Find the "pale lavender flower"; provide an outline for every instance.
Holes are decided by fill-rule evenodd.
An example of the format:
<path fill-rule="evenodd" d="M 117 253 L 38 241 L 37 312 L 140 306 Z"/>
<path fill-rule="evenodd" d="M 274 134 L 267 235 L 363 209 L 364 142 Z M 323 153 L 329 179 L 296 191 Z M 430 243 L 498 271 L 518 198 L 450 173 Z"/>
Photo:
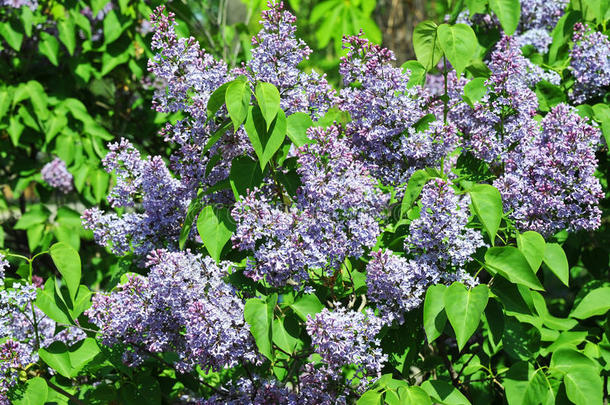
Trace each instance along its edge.
<path fill-rule="evenodd" d="M 469 261 L 478 248 L 484 246 L 483 238 L 480 233 L 474 229 L 467 227 L 470 215 L 470 197 L 466 194 L 457 196 L 451 182 L 440 179 L 433 179 L 424 186 L 421 193 L 421 206 L 420 217 L 412 221 L 409 228 L 409 234 L 404 242 L 406 251 L 415 256 L 417 260 L 439 268 L 448 272 L 452 269 L 462 269 Z"/>
<path fill-rule="evenodd" d="M 365 377 L 379 377 L 383 366 L 387 360 L 387 355 L 383 353 L 380 347 L 380 341 L 377 337 L 385 323 L 373 314 L 372 310 L 367 309 L 365 313 L 353 311 L 338 305 L 332 312 L 325 308 L 314 316 L 308 315 L 306 323 L 307 332 L 311 336 L 313 349 L 322 357 L 322 361 L 332 370 L 339 374 L 344 366 L 352 365 L 356 367 L 356 377 L 361 379 L 360 383 L 362 389 L 368 383 Z"/>
<path fill-rule="evenodd" d="M 41 171 L 41 175 L 43 180 L 52 187 L 58 189 L 64 193 L 67 193 L 73 190 L 73 182 L 72 184 L 73 176 L 67 169 L 65 162 L 59 158 L 56 158 L 44 166 Z"/>
<path fill-rule="evenodd" d="M 248 326 L 243 317 L 243 303 L 236 295 L 234 289 L 222 280 L 227 274 L 227 263 L 217 266 L 211 258 L 193 254 L 189 252 L 171 252 L 160 250 L 151 253 L 147 264 L 150 269 L 148 276 L 132 276 L 114 291 L 106 294 L 99 293 L 94 296 L 92 306 L 86 313 L 94 324 L 100 327 L 102 340 L 107 345 L 124 344 L 131 347 L 124 360 L 131 365 L 138 365 L 148 353 L 175 352 L 181 359 L 175 364 L 178 369 L 186 371 L 199 364 L 204 370 L 219 370 L 225 367 L 232 367 L 244 361 L 256 361 L 257 357 Z"/>
<path fill-rule="evenodd" d="M 602 96 L 605 92 L 604 88 L 610 86 L 610 42 L 609 37 L 600 32 L 594 31 L 586 24 L 576 23 L 574 26 L 574 34 L 573 36 L 574 46 L 570 53 L 570 69 L 576 81 L 574 87 L 570 93 L 570 98 L 576 103 L 584 103 L 586 100 Z"/>
<path fill-rule="evenodd" d="M 598 129 L 590 125 L 576 113 L 575 109 L 564 104 L 559 104 L 542 121 L 542 130 L 537 132 L 534 137 L 523 144 L 519 152 L 514 154 L 506 163 L 504 175 L 493 182 L 502 194 L 505 207 L 520 230 L 533 230 L 548 236 L 562 229 L 576 231 L 581 229 L 592 230 L 599 227 L 601 212 L 598 206 L 599 200 L 604 195 L 598 179 L 594 175 L 597 165 L 595 153 L 601 135 Z"/>
<path fill-rule="evenodd" d="M 375 244 L 380 231 L 378 220 L 388 198 L 378 190 L 375 183 L 362 163 L 356 161 L 345 138 L 339 137 L 339 129 L 335 126 L 328 128 L 311 128 L 307 134 L 315 143 L 301 147 L 297 152 L 298 172 L 302 183 L 297 192 L 296 201 L 275 201 L 260 190 L 255 190 L 235 204 L 232 214 L 238 226 L 233 238 L 234 245 L 237 249 L 254 251 L 254 260 L 248 262 L 246 274 L 256 280 L 264 279 L 276 287 L 290 282 L 299 285 L 309 279 L 309 271 L 315 270 L 316 274 L 331 275 L 346 257 L 359 257 Z"/>
<path fill-rule="evenodd" d="M 437 267 L 429 264 L 422 260 L 418 261 L 406 259 L 393 254 L 389 251 L 380 250 L 372 253 L 372 257 L 367 266 L 366 270 L 367 276 L 366 281 L 368 289 L 367 298 L 376 305 L 382 319 L 389 324 L 395 321 L 399 324 L 404 323 L 404 314 L 419 306 L 422 302 L 426 291 L 429 285 L 435 284 L 441 281 L 441 273 Z"/>

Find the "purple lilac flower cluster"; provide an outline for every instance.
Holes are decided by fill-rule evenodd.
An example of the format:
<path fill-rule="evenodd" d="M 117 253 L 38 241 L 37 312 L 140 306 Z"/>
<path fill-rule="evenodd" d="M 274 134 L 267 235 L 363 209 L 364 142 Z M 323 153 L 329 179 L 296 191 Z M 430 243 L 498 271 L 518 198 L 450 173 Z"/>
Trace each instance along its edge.
<path fill-rule="evenodd" d="M 436 267 L 422 261 L 409 260 L 386 251 L 379 250 L 373 253 L 366 269 L 367 275 L 366 281 L 368 290 L 367 296 L 376 306 L 384 320 L 389 324 L 395 321 L 401 325 L 404 321 L 404 314 L 419 306 L 422 301 L 428 286 L 441 281 L 440 272 Z"/>
<path fill-rule="evenodd" d="M 532 137 L 537 131 L 537 123 L 534 119 L 538 105 L 535 93 L 529 87 L 530 79 L 527 62 L 513 38 L 505 36 L 500 40 L 491 56 L 489 67 L 492 73 L 486 84 L 490 89 L 484 97 L 471 108 L 467 104 L 463 103 L 449 113 L 450 120 L 455 123 L 466 139 L 466 146 L 476 157 L 489 162 L 496 162 L 504 160 L 510 147 Z"/>
<path fill-rule="evenodd" d="M 360 158 L 366 162 L 373 174 L 387 184 L 395 185 L 406 182 L 412 171 L 427 164 L 434 163 L 439 153 L 423 148 L 418 140 L 409 143 L 407 133 L 412 130 L 412 125 L 424 116 L 422 101 L 417 89 L 410 89 L 407 85 L 410 76 L 391 64 L 396 59 L 391 51 L 371 43 L 360 35 L 344 39 L 344 46 L 347 50 L 347 55 L 341 59 L 339 71 L 342 76 L 345 87 L 341 91 L 337 101 L 340 108 L 350 113 L 351 120 L 346 127 L 346 132 Z M 450 148 L 452 144 L 451 138 L 444 143 L 442 139 L 440 144 Z M 421 134 L 419 137 L 428 138 L 431 134 Z M 430 142 L 425 146 L 434 144 Z"/>
<path fill-rule="evenodd" d="M 132 365 L 138 365 L 148 355 L 164 352 L 175 352 L 181 358 L 175 367 L 185 372 L 198 365 L 205 369 L 219 370 L 225 367 L 231 367 L 244 361 L 257 362 L 252 338 L 243 316 L 244 305 L 232 287 L 222 279 L 228 275 L 228 264 L 216 265 L 211 258 L 193 254 L 188 251 L 176 252 L 157 250 L 149 255 L 147 264 L 150 273 L 146 276 L 131 275 L 125 283 L 118 286 L 115 291 L 105 294 L 95 294 L 91 308 L 86 313 L 93 322 L 100 327 L 103 342 L 108 345 L 125 344 L 132 350 L 126 352 L 124 360 Z"/>
<path fill-rule="evenodd" d="M 0 344 L 0 403 L 7 403 L 6 395 L 9 389 L 16 384 L 18 371 L 24 369 L 27 365 L 38 361 L 38 348 L 47 346 L 56 341 L 61 341 L 67 344 L 72 344 L 85 338 L 85 334 L 80 328 L 70 327 L 59 330 L 58 325 L 33 304 L 37 296 L 36 285 L 14 281 L 9 286 L 5 279 L 5 271 L 8 267 L 8 263 L 0 253 L 0 340 L 4 343 Z"/>
<path fill-rule="evenodd" d="M 532 45 L 539 53 L 544 54 L 548 52 L 548 48 L 552 41 L 551 32 L 564 13 L 566 8 L 570 0 L 520 0 L 521 9 L 520 18 L 515 34 L 515 40 L 519 47 L 527 45 Z M 501 28 L 498 18 L 494 15 L 484 14 L 475 14 L 471 16 L 468 10 L 464 10 L 458 17 L 457 22 L 471 25 L 474 24 L 485 27 Z"/>
<path fill-rule="evenodd" d="M 233 237 L 234 246 L 242 250 L 254 250 L 254 260 L 248 263 L 247 274 L 255 280 L 265 279 L 270 285 L 279 286 L 289 283 L 299 285 L 310 278 L 309 271 L 321 271 L 323 276 L 331 276 L 346 257 L 359 257 L 375 244 L 380 231 L 378 221 L 388 198 L 379 191 L 364 165 L 355 159 L 346 139 L 340 136 L 339 127 L 333 126 L 326 129 L 313 127 L 306 132 L 313 143 L 302 147 L 297 151 L 298 169 L 302 184 L 297 192 L 296 201 L 287 206 L 285 201 L 276 201 L 264 195 L 261 190 L 255 190 L 235 204 L 232 214 L 237 224 L 237 229 Z"/>
<path fill-rule="evenodd" d="M 15 8 L 27 7 L 29 8 L 33 11 L 37 9 L 38 7 L 38 1 L 36 0 L 0 0 L 0 6 L 3 6 Z"/>
<path fill-rule="evenodd" d="M 127 140 L 123 139 L 119 143 L 109 144 L 110 151 L 103 160 L 106 171 L 116 173 L 117 181 L 107 198 L 112 207 L 137 207 L 143 212 L 127 212 L 120 216 L 114 213 L 105 214 L 96 208 L 86 210 L 83 215 L 83 224 L 85 228 L 93 230 L 96 241 L 103 245 L 111 245 L 114 253 L 119 255 L 126 254 L 132 247 L 136 254 L 143 255 L 159 246 L 175 247 L 175 241 L 178 237 L 185 214 L 192 195 L 191 191 L 185 188 L 181 182 L 172 176 L 162 159 L 158 156 L 143 160 L 137 150 Z"/>
<path fill-rule="evenodd" d="M 610 40 L 606 34 L 592 30 L 587 24 L 577 23 L 574 26 L 574 33 L 573 38 L 574 46 L 570 53 L 570 70 L 576 82 L 570 94 L 570 98 L 576 103 L 583 103 L 589 99 L 601 96 L 605 93 L 604 88 L 610 87 Z"/>
<path fill-rule="evenodd" d="M 603 193 L 599 181 L 594 175 L 597 165 L 595 151 L 601 135 L 598 129 L 590 125 L 576 113 L 575 109 L 564 104 L 559 104 L 542 121 L 542 130 L 537 132 L 534 137 L 523 143 L 519 152 L 515 153 L 506 161 L 505 174 L 493 183 L 502 192 L 505 209 L 509 210 L 518 228 L 522 230 L 534 230 L 544 235 L 550 235 L 562 229 L 573 231 L 581 229 L 593 230 L 599 227 L 601 212 L 597 204 Z"/>
<path fill-rule="evenodd" d="M 282 95 L 281 107 L 287 115 L 297 112 L 308 112 L 314 117 L 320 117 L 328 110 L 335 92 L 328 83 L 324 75 L 320 75 L 314 71 L 307 73 L 302 72 L 298 67 L 301 62 L 309 57 L 312 51 L 301 39 L 296 38 L 296 17 L 285 10 L 282 2 L 276 3 L 268 2 L 269 9 L 262 12 L 262 30 L 252 38 L 252 58 L 246 65 L 244 72 L 251 77 L 252 82 L 259 81 L 267 82 L 276 86 Z"/>
<path fill-rule="evenodd" d="M 52 187 L 58 189 L 64 193 L 68 193 L 73 190 L 73 176 L 67 169 L 65 162 L 59 158 L 56 158 L 42 167 L 41 174 L 43 180 Z"/>
<path fill-rule="evenodd" d="M 409 253 L 417 256 L 417 260 L 442 269 L 460 269 L 467 263 L 478 248 L 484 245 L 481 233 L 466 226 L 470 216 L 469 206 L 470 200 L 468 194 L 457 196 L 451 182 L 441 179 L 433 179 L 424 186 L 421 193 L 421 206 L 420 217 L 412 221 L 409 230 L 409 234 L 405 240 L 405 250 Z"/>
<path fill-rule="evenodd" d="M 365 313 L 349 310 L 341 306 L 337 305 L 332 312 L 325 308 L 314 316 L 309 315 L 306 324 L 307 332 L 311 336 L 313 349 L 321 356 L 322 360 L 328 367 L 331 375 L 340 375 L 343 367 L 352 365 L 356 368 L 355 377 L 361 379 L 368 377 L 379 377 L 383 366 L 387 360 L 387 355 L 383 353 L 380 347 L 380 341 L 377 336 L 384 324 L 383 320 L 375 316 L 371 310 L 367 309 Z M 366 386 L 366 379 L 360 382 Z"/>

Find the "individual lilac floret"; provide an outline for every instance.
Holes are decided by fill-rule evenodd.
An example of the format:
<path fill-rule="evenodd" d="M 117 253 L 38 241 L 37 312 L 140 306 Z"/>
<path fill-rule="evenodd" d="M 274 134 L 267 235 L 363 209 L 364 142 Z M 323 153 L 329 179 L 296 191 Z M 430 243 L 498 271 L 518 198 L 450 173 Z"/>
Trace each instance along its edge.
<path fill-rule="evenodd" d="M 586 100 L 602 96 L 605 92 L 604 88 L 610 86 L 610 42 L 609 37 L 600 32 L 594 31 L 586 24 L 576 23 L 574 26 L 574 34 L 573 36 L 574 46 L 570 54 L 571 59 L 569 68 L 576 81 L 574 87 L 570 93 L 570 98 L 576 103 L 584 103 Z"/>
<path fill-rule="evenodd" d="M 315 118 L 323 115 L 329 107 L 334 96 L 334 91 L 327 81 L 324 75 L 320 75 L 314 71 L 307 73 L 302 72 L 298 67 L 301 62 L 309 57 L 312 51 L 301 39 L 296 38 L 296 17 L 284 9 L 283 2 L 270 2 L 266 3 L 270 9 L 262 11 L 260 23 L 263 27 L 259 33 L 252 38 L 252 58 L 245 65 L 252 75 L 252 82 L 259 81 L 271 83 L 277 87 L 282 95 L 281 107 L 288 115 L 295 112 L 308 112 Z"/>
<path fill-rule="evenodd" d="M 417 90 L 408 88 L 409 75 L 392 65 L 395 58 L 390 50 L 371 43 L 360 36 L 355 36 L 344 39 L 344 47 L 348 50 L 346 56 L 341 58 L 340 71 L 345 87 L 341 90 L 338 102 L 340 108 L 350 113 L 351 121 L 347 124 L 346 132 L 360 156 L 369 166 L 373 174 L 387 184 L 398 184 L 406 182 L 412 171 L 418 167 L 413 165 L 413 160 L 402 155 L 400 147 L 401 137 L 405 136 L 412 125 L 425 115 L 422 109 L 422 99 L 417 96 Z"/>
<path fill-rule="evenodd" d="M 504 175 L 493 183 L 503 195 L 505 210 L 509 211 L 519 230 L 533 230 L 548 236 L 562 229 L 573 231 L 582 229 L 591 230 L 599 227 L 601 214 L 598 203 L 603 194 L 599 181 L 594 175 L 597 165 L 595 153 L 601 134 L 598 129 L 593 127 L 577 114 L 575 109 L 564 104 L 559 104 L 542 121 L 542 130 L 521 148 L 521 152 L 513 155 L 513 159 L 507 161 Z"/>
<path fill-rule="evenodd" d="M 356 366 L 356 377 L 361 379 L 362 389 L 367 385 L 366 377 L 379 377 L 383 366 L 388 357 L 382 351 L 380 347 L 380 340 L 376 337 L 384 325 L 383 320 L 375 316 L 371 310 L 367 309 L 365 313 L 349 310 L 338 305 L 332 312 L 325 308 L 314 316 L 308 315 L 306 323 L 306 329 L 312 340 L 312 345 L 315 351 L 322 357 L 322 361 L 332 370 L 339 374 L 345 366 Z"/>
<path fill-rule="evenodd" d="M 470 216 L 469 206 L 471 202 L 467 194 L 457 196 L 450 182 L 440 179 L 433 179 L 424 186 L 421 193 L 421 206 L 420 217 L 410 223 L 409 234 L 405 240 L 405 249 L 418 260 L 448 272 L 452 269 L 460 269 L 471 260 L 472 256 L 478 248 L 484 246 L 482 235 L 474 229 L 466 227 Z"/>
<path fill-rule="evenodd" d="M 41 175 L 43 180 L 52 187 L 58 189 L 64 193 L 68 193 L 73 190 L 73 182 L 72 184 L 73 176 L 67 169 L 65 162 L 59 158 L 56 158 L 44 166 L 41 171 Z"/>
<path fill-rule="evenodd" d="M 339 137 L 339 129 L 335 126 L 328 128 L 310 128 L 307 134 L 315 143 L 301 147 L 297 152 L 298 170 L 302 184 L 297 192 L 296 201 L 276 201 L 268 197 L 260 190 L 255 190 L 235 204 L 232 215 L 238 225 L 232 241 L 237 249 L 254 251 L 254 260 L 248 262 L 246 274 L 256 280 L 264 279 L 273 286 L 281 286 L 289 282 L 298 285 L 310 279 L 309 271 L 314 271 L 317 275 L 328 276 L 333 274 L 346 257 L 359 257 L 375 244 L 380 231 L 378 220 L 386 204 L 387 197 L 378 190 L 375 183 L 362 163 L 356 161 L 345 139 Z"/>
<path fill-rule="evenodd" d="M 373 253 L 366 269 L 367 275 L 366 281 L 368 289 L 367 297 L 375 304 L 383 320 L 389 324 L 395 321 L 399 324 L 403 323 L 405 313 L 419 306 L 422 302 L 428 286 L 442 281 L 438 267 L 429 265 L 424 261 L 410 260 L 394 255 L 391 251 L 379 251 Z"/>
<path fill-rule="evenodd" d="M 150 271 L 147 277 L 135 275 L 111 293 L 94 295 L 92 306 L 86 313 L 94 324 L 100 327 L 102 340 L 106 345 L 124 344 L 131 348 L 124 359 L 128 364 L 138 365 L 148 353 L 174 352 L 179 356 L 178 369 L 186 371 L 199 364 L 204 370 L 219 370 L 225 367 L 232 367 L 244 361 L 256 361 L 256 356 L 249 328 L 243 317 L 243 303 L 236 295 L 234 289 L 223 280 L 227 273 L 227 264 L 218 267 L 211 258 L 193 254 L 189 252 L 171 252 L 160 250 L 150 253 L 148 264 Z"/>
<path fill-rule="evenodd" d="M 114 213 L 103 213 L 97 208 L 86 210 L 83 214 L 83 226 L 93 231 L 96 241 L 102 245 L 111 245 L 113 252 L 118 255 L 126 254 L 132 248 L 137 255 L 144 255 L 155 248 L 166 247 L 173 248 L 180 232 L 186 211 L 193 193 L 178 180 L 173 178 L 162 159 L 158 156 L 142 160 L 138 151 L 124 138 L 119 143 L 109 144 L 110 151 L 103 160 L 107 172 L 115 172 L 118 181 L 107 197 L 112 207 L 133 207 L 140 208 L 141 212 L 128 212 L 120 216 Z"/>

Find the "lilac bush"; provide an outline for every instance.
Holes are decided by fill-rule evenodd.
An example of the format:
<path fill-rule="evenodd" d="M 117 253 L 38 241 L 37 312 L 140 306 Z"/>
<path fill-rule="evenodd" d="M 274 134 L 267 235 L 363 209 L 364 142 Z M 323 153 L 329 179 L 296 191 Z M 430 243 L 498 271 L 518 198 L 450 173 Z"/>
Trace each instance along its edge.
<path fill-rule="evenodd" d="M 296 34 L 295 18 L 282 3 L 270 3 L 262 13 L 261 30 L 252 40 L 251 57 L 234 68 L 215 58 L 192 37 L 180 38 L 174 15 L 160 6 L 151 17 L 153 55 L 147 67 L 164 86 L 156 91 L 152 108 L 173 117 L 160 132 L 168 154 L 146 156 L 137 145 L 125 139 L 110 143 L 102 164 L 113 181 L 105 204 L 84 211 L 81 222 L 97 244 L 119 257 L 110 267 L 110 280 L 87 281 L 96 292 L 79 283 L 93 276 L 82 274 L 80 256 L 65 242 L 29 256 L 12 255 L 28 265 L 14 270 L 21 279 L 2 278 L 0 289 L 0 398 L 9 397 L 10 381 L 30 366 L 53 385 L 47 366 L 54 363 L 44 349 L 63 341 L 69 358 L 83 340 L 96 347 L 86 369 L 55 370 L 64 377 L 91 385 L 77 400 L 100 400 L 102 386 L 110 386 L 112 402 L 150 393 L 170 402 L 204 404 L 266 404 L 441 403 L 449 393 L 459 403 L 521 402 L 524 375 L 540 398 L 555 397 L 561 389 L 573 401 L 572 379 L 580 372 L 597 384 L 601 348 L 606 342 L 589 328 L 604 311 L 579 295 L 574 310 L 551 306 L 545 287 L 574 278 L 562 246 L 568 232 L 584 234 L 603 226 L 604 178 L 597 172 L 603 149 L 604 105 L 576 108 L 568 103 L 603 95 L 603 39 L 585 25 L 575 25 L 574 44 L 563 44 L 564 67 L 550 60 L 551 31 L 570 7 L 565 0 L 547 1 L 522 1 L 514 36 L 502 33 L 492 41 L 470 44 L 476 32 L 467 25 L 454 25 L 450 18 L 465 19 L 460 2 L 444 26 L 425 22 L 415 37 L 418 60 L 396 68 L 394 53 L 359 36 L 344 37 L 344 55 L 339 63 L 340 89 L 334 89 L 324 74 L 300 69 L 313 51 Z M 507 17 L 490 5 L 494 12 L 467 20 L 479 30 L 506 29 Z M 55 276 L 43 285 L 33 275 L 33 260 L 49 253 Z M 61 170 L 63 162 L 53 161 L 41 174 L 51 186 L 60 187 Z M 588 337 L 586 354 L 570 354 Z M 581 359 L 577 367 L 566 363 L 563 356 Z M 565 335 L 577 343 L 560 347 Z M 572 78 L 575 82 L 572 96 L 566 97 Z M 0 255 L 0 270 L 9 267 Z"/>

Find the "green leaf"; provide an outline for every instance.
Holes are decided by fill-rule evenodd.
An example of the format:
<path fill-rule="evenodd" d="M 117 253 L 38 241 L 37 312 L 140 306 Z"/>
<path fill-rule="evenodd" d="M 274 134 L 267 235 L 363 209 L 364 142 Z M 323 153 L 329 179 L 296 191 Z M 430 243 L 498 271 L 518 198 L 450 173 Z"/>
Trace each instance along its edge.
<path fill-rule="evenodd" d="M 597 369 L 598 367 L 596 362 L 574 348 L 568 347 L 561 347 L 553 352 L 549 368 L 566 374 L 572 367 L 581 367 Z"/>
<path fill-rule="evenodd" d="M 234 125 L 234 131 L 237 131 L 248 115 L 248 108 L 251 96 L 251 91 L 248 82 L 242 79 L 236 79 L 227 87 L 225 95 L 225 101 L 229 115 Z"/>
<path fill-rule="evenodd" d="M 220 209 L 216 209 L 211 206 L 206 206 L 199 215 L 197 222 L 197 229 L 202 240 L 211 257 L 218 262 L 220 258 L 223 248 L 230 239 L 235 229 L 235 224 L 228 210 L 224 208 Z"/>
<path fill-rule="evenodd" d="M 241 195 L 246 195 L 247 190 L 251 191 L 256 187 L 260 185 L 264 177 L 259 165 L 256 161 L 247 156 L 238 156 L 232 162 L 229 178 L 231 186 L 236 196 L 236 198 Z"/>
<path fill-rule="evenodd" d="M 45 142 L 50 143 L 56 135 L 62 131 L 68 124 L 68 120 L 66 116 L 62 114 L 63 115 L 59 115 L 53 114 L 45 123 Z"/>
<path fill-rule="evenodd" d="M 265 300 L 253 298 L 247 300 L 244 309 L 244 319 L 250 326 L 250 330 L 254 338 L 260 352 L 269 359 L 273 361 L 272 340 L 272 332 L 273 310 L 277 300 L 277 294 L 273 294 Z"/>
<path fill-rule="evenodd" d="M 254 150 L 258 158 L 262 171 L 275 153 L 281 146 L 286 136 L 287 130 L 287 126 L 286 117 L 283 111 L 279 110 L 275 119 L 267 131 L 260 107 L 251 107 L 248 112 L 245 124 L 245 128 Z"/>
<path fill-rule="evenodd" d="M 58 31 L 58 37 L 66 47 L 70 55 L 73 55 L 76 47 L 75 24 L 73 18 L 61 19 L 57 25 Z"/>
<path fill-rule="evenodd" d="M 45 348 L 40 348 L 38 351 L 41 359 L 49 366 L 60 374 L 68 378 L 72 377 L 72 370 L 73 368 L 71 363 L 70 356 L 67 346 L 62 341 L 55 341 Z"/>
<path fill-rule="evenodd" d="M 485 257 L 485 265 L 492 273 L 497 272 L 511 282 L 524 285 L 535 290 L 544 290 L 527 260 L 523 254 L 516 247 L 510 246 L 504 246 L 502 247 L 493 247 L 487 250 Z"/>
<path fill-rule="evenodd" d="M 428 181 L 433 178 L 425 169 L 421 169 L 414 172 L 409 178 L 402 202 L 401 203 L 401 218 L 404 217 L 420 194 L 423 188 Z"/>
<path fill-rule="evenodd" d="M 295 350 L 302 342 L 298 339 L 290 334 L 285 327 L 284 324 L 286 322 L 287 318 L 282 319 L 273 319 L 272 331 L 273 343 L 274 343 L 283 350 L 288 353 L 293 353 Z"/>
<path fill-rule="evenodd" d="M 123 31 L 121 24 L 115 10 L 111 10 L 104 16 L 103 21 L 104 44 L 109 44 L 113 42 L 118 39 L 121 35 Z"/>
<path fill-rule="evenodd" d="M 546 244 L 543 260 L 547 267 L 558 277 L 561 282 L 567 286 L 569 286 L 569 266 L 566 254 L 561 246 L 555 243 Z"/>
<path fill-rule="evenodd" d="M 454 330 L 456 335 L 459 350 L 461 351 L 466 344 L 468 340 L 476 330 L 478 326 L 488 301 L 489 293 L 488 287 L 483 283 L 471 289 L 467 289 L 463 284 L 456 282 L 447 288 L 444 294 L 445 311 L 448 319 Z"/>
<path fill-rule="evenodd" d="M 570 314 L 571 317 L 579 319 L 586 319 L 592 317 L 606 314 L 610 309 L 610 287 L 601 287 L 591 291 L 581 300 L 577 306 Z"/>
<path fill-rule="evenodd" d="M 53 65 L 58 66 L 59 58 L 59 44 L 56 38 L 46 32 L 42 31 L 40 35 L 39 47 L 38 48 L 40 53 L 46 56 Z"/>
<path fill-rule="evenodd" d="M 15 26 L 10 22 L 6 22 L 0 23 L 0 34 L 11 47 L 16 51 L 20 50 L 23 38 L 23 33 L 19 32 Z"/>
<path fill-rule="evenodd" d="M 442 284 L 430 286 L 426 292 L 423 309 L 423 317 L 424 327 L 428 341 L 428 342 L 432 342 L 441 335 L 445 326 L 447 320 L 447 316 L 445 310 L 444 294 L 448 287 Z"/>
<path fill-rule="evenodd" d="M 603 385 L 599 372 L 596 368 L 588 367 L 576 366 L 569 369 L 567 373 L 564 377 L 564 381 L 567 397 L 576 405 L 601 405 L 603 402 Z"/>
<path fill-rule="evenodd" d="M 78 252 L 66 243 L 61 242 L 55 244 L 50 247 L 49 252 L 53 261 L 69 290 L 73 302 L 78 291 L 81 277 L 81 261 Z"/>
<path fill-rule="evenodd" d="M 502 219 L 503 211 L 502 200 L 501 195 L 495 187 L 487 184 L 477 184 L 469 190 L 474 211 L 480 220 L 489 236 L 493 246 L 493 244 Z"/>
<path fill-rule="evenodd" d="M 546 244 L 544 238 L 536 232 L 532 231 L 528 231 L 517 235 L 517 244 L 518 248 L 523 254 L 530 265 L 531 269 L 535 272 L 537 272 L 542 262 L 545 255 Z"/>
<path fill-rule="evenodd" d="M 88 337 L 71 346 L 69 349 L 69 357 L 72 368 L 71 370 L 72 376 L 76 376 L 79 372 L 101 352 L 97 342 L 94 338 Z"/>
<path fill-rule="evenodd" d="M 518 25 L 520 18 L 521 8 L 519 0 L 489 0 L 489 4 L 491 9 L 496 15 L 502 27 L 507 35 L 512 35 L 515 31 Z"/>
<path fill-rule="evenodd" d="M 465 24 L 456 24 L 454 25 L 442 24 L 437 28 L 438 41 L 444 53 L 449 61 L 455 69 L 458 76 L 462 73 L 471 60 L 475 56 L 478 42 L 475 34 L 472 28 Z"/>
<path fill-rule="evenodd" d="M 506 317 L 504 331 L 502 341 L 504 350 L 509 357 L 517 360 L 528 361 L 536 357 L 540 349 L 541 334 L 537 328 L 528 324 L 520 322 L 515 317 Z"/>
<path fill-rule="evenodd" d="M 472 107 L 474 107 L 474 103 L 480 101 L 487 92 L 488 90 L 485 84 L 487 79 L 482 77 L 476 77 L 467 83 L 464 88 L 464 93 L 463 97 L 464 101 Z"/>
<path fill-rule="evenodd" d="M 555 106 L 559 104 L 567 101 L 566 96 L 564 92 L 561 87 L 553 84 L 545 80 L 540 80 L 536 85 L 535 90 L 539 103 L 539 110 L 544 112 L 548 112 Z"/>
<path fill-rule="evenodd" d="M 196 217 L 201 211 L 203 205 L 202 202 L 203 194 L 199 193 L 195 198 L 191 200 L 182 226 L 179 238 L 179 247 L 182 251 L 189 236 Z"/>
<path fill-rule="evenodd" d="M 35 377 L 27 380 L 23 387 L 19 387 L 13 395 L 11 399 L 11 404 L 16 405 L 41 405 L 45 404 L 48 394 L 48 388 L 47 383 L 42 377 Z"/>
<path fill-rule="evenodd" d="M 381 397 L 381 393 L 380 393 L 375 390 L 371 390 L 366 392 L 357 400 L 356 404 L 359 405 L 380 405 L 382 404 Z"/>
<path fill-rule="evenodd" d="M 400 399 L 400 404 L 405 405 L 433 405 L 429 395 L 422 388 L 415 386 L 411 386 L 406 388 L 402 387 L 399 387 L 398 391 Z"/>
<path fill-rule="evenodd" d="M 324 307 L 318 298 L 315 294 L 305 294 L 294 301 L 290 306 L 299 317 L 303 320 L 307 320 L 307 315 L 314 315 L 317 313 L 321 312 Z"/>
<path fill-rule="evenodd" d="M 74 323 L 69 314 L 70 311 L 67 308 L 61 297 L 57 294 L 55 286 L 55 281 L 53 278 L 49 278 L 45 283 L 44 288 L 37 289 L 35 305 L 41 310 L 50 318 L 55 321 L 64 324 L 72 324 Z"/>
<path fill-rule="evenodd" d="M 428 380 L 421 384 L 421 387 L 431 398 L 436 403 L 447 405 L 469 405 L 471 404 L 465 396 L 451 384 L 445 381 L 437 380 Z"/>
<path fill-rule="evenodd" d="M 532 365 L 524 361 L 520 361 L 512 365 L 505 377 L 503 384 L 505 388 L 506 397 L 509 404 L 537 405 L 541 403 L 545 403 L 544 399 L 553 394 L 549 383 L 542 369 L 534 370 Z"/>
<path fill-rule="evenodd" d="M 214 91 L 208 100 L 206 111 L 207 117 L 208 119 L 214 116 L 218 111 L 225 103 L 226 92 L 227 88 L 234 82 L 228 82 L 223 84 Z"/>
<path fill-rule="evenodd" d="M 409 72 L 409 79 L 407 87 L 411 87 L 419 85 L 422 86 L 424 85 L 426 77 L 426 69 L 422 64 L 415 60 L 409 60 L 402 64 L 401 68 L 405 71 L 408 70 Z"/>
<path fill-rule="evenodd" d="M 426 20 L 419 23 L 415 28 L 413 34 L 413 46 L 418 62 L 422 64 L 428 72 L 438 64 L 442 55 L 442 50 L 438 39 L 437 24 L 430 20 Z"/>
<path fill-rule="evenodd" d="M 278 89 L 273 84 L 261 82 L 256 85 L 255 92 L 257 101 L 263 116 L 267 124 L 267 129 L 269 129 L 280 109 L 280 95 Z"/>
<path fill-rule="evenodd" d="M 307 129 L 312 126 L 313 126 L 313 122 L 309 114 L 302 112 L 297 112 L 290 115 L 286 118 L 287 124 L 287 134 L 289 138 L 294 144 L 295 146 L 300 147 L 305 144 L 311 143 L 311 140 L 307 136 Z"/>
<path fill-rule="evenodd" d="M 33 225 L 46 223 L 51 214 L 51 213 L 44 205 L 40 204 L 31 205 L 26 213 L 22 215 L 17 222 L 13 227 L 13 229 L 20 230 L 25 230 L 33 226 Z"/>

